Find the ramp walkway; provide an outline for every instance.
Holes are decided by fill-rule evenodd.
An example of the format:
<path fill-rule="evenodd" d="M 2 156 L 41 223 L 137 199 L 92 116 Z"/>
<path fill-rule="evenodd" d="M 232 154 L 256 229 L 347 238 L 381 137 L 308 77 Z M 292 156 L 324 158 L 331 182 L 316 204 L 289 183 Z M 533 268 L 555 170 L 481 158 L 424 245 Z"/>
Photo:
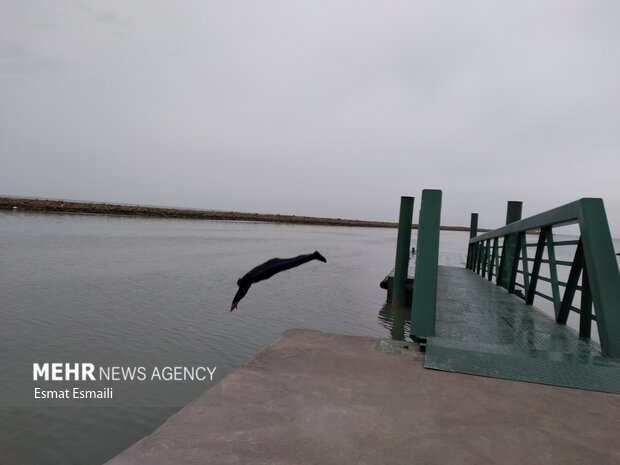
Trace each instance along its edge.
<path fill-rule="evenodd" d="M 427 338 L 425 367 L 434 369 L 577 388 L 620 393 L 620 360 L 602 356 L 600 346 L 590 339 L 578 338 L 574 330 L 566 326 L 556 324 L 554 320 L 534 307 L 526 305 L 523 300 L 465 268 L 439 266 L 438 273 L 436 336 Z"/>

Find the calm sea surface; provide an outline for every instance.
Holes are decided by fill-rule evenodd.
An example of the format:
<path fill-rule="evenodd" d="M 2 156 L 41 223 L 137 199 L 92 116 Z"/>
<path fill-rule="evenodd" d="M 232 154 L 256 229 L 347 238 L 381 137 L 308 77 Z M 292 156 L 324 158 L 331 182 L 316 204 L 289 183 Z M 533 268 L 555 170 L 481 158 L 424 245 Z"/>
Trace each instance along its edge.
<path fill-rule="evenodd" d="M 277 225 L 260 223 L 149 219 L 99 216 L 0 213 L 0 348 L 0 391 L 0 465 L 101 464 L 150 432 L 175 411 L 221 379 L 290 328 L 317 329 L 337 333 L 403 339 L 408 331 L 407 316 L 385 305 L 386 293 L 378 284 L 393 266 L 396 240 L 396 229 L 378 229 Z M 110 404 L 100 407 L 12 405 L 11 399 L 19 398 L 17 378 L 31 372 L 33 361 L 81 362 L 103 357 L 116 365 L 162 365 L 176 356 L 176 362 L 195 365 L 197 360 L 216 369 L 213 383 L 186 383 L 172 389 L 151 390 L 133 405 Z M 289 257 L 318 250 L 328 259 L 326 264 L 314 261 L 253 286 L 236 311 L 228 312 L 236 288 L 236 280 L 252 267 L 274 256 Z M 465 261 L 468 233 L 441 232 L 440 264 L 463 266 Z"/>

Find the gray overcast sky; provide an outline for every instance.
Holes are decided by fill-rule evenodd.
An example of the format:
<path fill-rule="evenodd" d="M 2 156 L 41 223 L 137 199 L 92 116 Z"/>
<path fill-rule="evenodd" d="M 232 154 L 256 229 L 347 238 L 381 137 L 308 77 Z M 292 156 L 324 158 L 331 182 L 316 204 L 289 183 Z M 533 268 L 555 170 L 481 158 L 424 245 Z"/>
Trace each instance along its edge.
<path fill-rule="evenodd" d="M 483 227 L 503 224 L 506 200 L 524 200 L 524 217 L 587 196 L 604 197 L 613 236 L 620 237 L 620 1 L 361 1 L 331 1 L 0 0 L 0 194 L 79 199 L 232 210 L 396 221 L 400 195 L 416 195 L 416 215 L 422 188 L 443 189 L 443 224 L 469 224 L 469 213 L 478 210 Z"/>

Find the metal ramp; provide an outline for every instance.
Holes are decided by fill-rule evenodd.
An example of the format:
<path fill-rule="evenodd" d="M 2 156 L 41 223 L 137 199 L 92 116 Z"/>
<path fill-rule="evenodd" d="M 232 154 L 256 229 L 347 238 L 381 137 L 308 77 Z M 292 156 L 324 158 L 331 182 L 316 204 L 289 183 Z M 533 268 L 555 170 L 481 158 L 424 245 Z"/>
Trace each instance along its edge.
<path fill-rule="evenodd" d="M 534 307 L 526 305 L 523 300 L 464 268 L 439 266 L 437 277 L 436 335 L 427 339 L 425 367 L 439 370 L 615 393 L 620 393 L 620 360 L 606 356 L 602 356 L 600 346 L 592 340 L 578 337 L 575 331 L 563 325 L 559 325 L 551 318 Z"/>

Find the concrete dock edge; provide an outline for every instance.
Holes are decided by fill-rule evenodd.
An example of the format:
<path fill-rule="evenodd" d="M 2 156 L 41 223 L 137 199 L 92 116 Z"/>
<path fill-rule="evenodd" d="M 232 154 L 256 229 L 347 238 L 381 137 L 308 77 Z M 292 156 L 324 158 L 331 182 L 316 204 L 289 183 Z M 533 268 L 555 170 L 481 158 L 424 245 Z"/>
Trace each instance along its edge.
<path fill-rule="evenodd" d="M 305 330 L 290 330 L 240 368 L 171 417 L 154 432 L 109 461 L 106 465 L 235 464 L 485 464 L 620 464 L 620 443 L 616 435 L 620 428 L 620 396 L 611 394 L 466 375 L 423 369 L 423 356 L 412 350 L 380 351 L 381 341 L 375 338 L 337 335 Z"/>

